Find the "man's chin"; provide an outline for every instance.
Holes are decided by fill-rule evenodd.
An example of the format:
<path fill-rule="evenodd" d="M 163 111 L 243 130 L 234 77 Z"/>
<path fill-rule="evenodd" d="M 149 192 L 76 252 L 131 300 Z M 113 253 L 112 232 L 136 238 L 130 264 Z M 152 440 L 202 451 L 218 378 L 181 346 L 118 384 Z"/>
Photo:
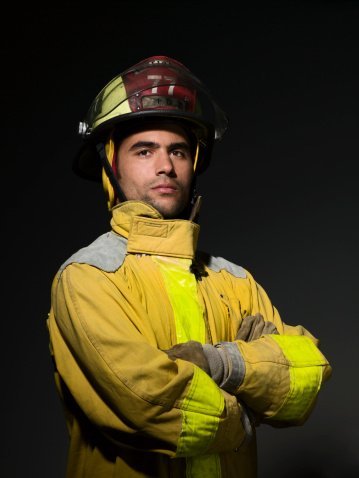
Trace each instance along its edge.
<path fill-rule="evenodd" d="M 182 214 L 186 207 L 186 205 L 182 204 L 166 202 L 167 201 L 147 201 L 150 205 L 154 207 L 163 217 L 165 219 L 173 219 L 180 218 Z"/>

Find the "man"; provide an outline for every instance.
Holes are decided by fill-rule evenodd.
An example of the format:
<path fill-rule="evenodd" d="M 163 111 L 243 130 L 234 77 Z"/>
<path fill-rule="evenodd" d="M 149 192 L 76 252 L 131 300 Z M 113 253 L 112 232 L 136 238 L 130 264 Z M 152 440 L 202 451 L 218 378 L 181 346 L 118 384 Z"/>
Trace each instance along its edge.
<path fill-rule="evenodd" d="M 141 61 L 112 80 L 96 97 L 81 128 L 84 143 L 74 163 L 75 172 L 90 179 L 102 180 L 111 214 L 111 230 L 69 258 L 60 268 L 53 282 L 51 307 L 48 324 L 57 388 L 64 405 L 70 438 L 67 478 L 110 477 L 256 477 L 256 426 L 262 423 L 280 427 L 303 424 L 311 413 L 322 384 L 331 374 L 331 367 L 318 348 L 318 341 L 303 326 L 291 326 L 284 323 L 266 293 L 248 271 L 226 260 L 195 250 L 199 233 L 198 216 L 201 199 L 196 192 L 196 177 L 208 167 L 214 142 L 222 137 L 227 127 L 226 117 L 202 83 L 178 61 L 160 55 Z"/>

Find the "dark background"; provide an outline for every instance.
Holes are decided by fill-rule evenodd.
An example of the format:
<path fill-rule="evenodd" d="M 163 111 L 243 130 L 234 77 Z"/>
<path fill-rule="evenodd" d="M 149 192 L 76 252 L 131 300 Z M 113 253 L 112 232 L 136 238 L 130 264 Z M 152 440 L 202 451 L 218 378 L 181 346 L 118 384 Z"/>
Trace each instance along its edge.
<path fill-rule="evenodd" d="M 230 118 L 230 130 L 215 150 L 211 167 L 198 183 L 204 199 L 201 217 L 200 247 L 246 267 L 265 288 L 286 323 L 305 325 L 318 339 L 333 368 L 333 375 L 320 394 L 316 409 L 304 427 L 277 430 L 262 425 L 258 430 L 259 456 L 259 477 L 326 478 L 359 476 L 358 314 L 359 229 L 358 225 L 359 1 L 314 1 L 252 2 L 247 7 L 228 2 L 100 2 L 96 6 L 56 3 L 51 7 L 9 5 L 10 10 L 2 15 L 2 142 L 3 278 L 1 424 L 1 477 L 63 478 L 65 469 L 67 437 L 61 406 L 55 392 L 45 323 L 50 304 L 50 285 L 57 268 L 68 256 L 109 228 L 108 219 L 102 187 L 73 176 L 70 163 L 80 143 L 76 130 L 96 94 L 113 77 L 132 64 L 151 55 L 164 54 L 180 60 L 206 83 Z"/>

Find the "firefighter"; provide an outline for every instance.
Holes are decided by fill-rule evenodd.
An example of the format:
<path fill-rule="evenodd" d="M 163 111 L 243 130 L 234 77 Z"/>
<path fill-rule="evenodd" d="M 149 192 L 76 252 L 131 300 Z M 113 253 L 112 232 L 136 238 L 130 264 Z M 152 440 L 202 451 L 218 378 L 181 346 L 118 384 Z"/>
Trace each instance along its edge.
<path fill-rule="evenodd" d="M 69 435 L 67 478 L 167 477 L 252 478 L 257 476 L 256 429 L 261 422 L 276 427 L 300 426 L 309 418 L 323 383 L 331 376 L 331 367 L 319 347 L 318 339 L 302 326 L 285 323 L 264 289 L 245 268 L 197 249 L 201 197 L 197 192 L 195 179 L 209 167 L 214 144 L 222 138 L 228 126 L 227 117 L 204 84 L 181 62 L 165 56 L 154 56 L 141 61 L 114 78 L 97 95 L 80 127 L 82 145 L 74 161 L 74 172 L 82 177 L 102 182 L 110 215 L 109 231 L 75 253 L 60 266 L 53 281 L 48 327 L 57 390 L 63 403 Z"/>

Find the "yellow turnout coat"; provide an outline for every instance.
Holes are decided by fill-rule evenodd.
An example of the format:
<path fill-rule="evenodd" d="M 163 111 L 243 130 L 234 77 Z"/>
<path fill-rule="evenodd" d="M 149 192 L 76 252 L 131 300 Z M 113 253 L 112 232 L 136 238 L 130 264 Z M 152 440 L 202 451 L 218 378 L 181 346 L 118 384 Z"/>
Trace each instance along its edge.
<path fill-rule="evenodd" d="M 114 207 L 110 231 L 76 253 L 63 264 L 54 278 L 48 325 L 51 352 L 54 360 L 56 385 L 64 407 L 70 439 L 69 444 L 67 478 L 128 478 L 149 477 L 254 478 L 256 474 L 256 425 L 263 422 L 276 426 L 301 425 L 310 414 L 322 384 L 332 370 L 318 347 L 318 341 L 304 327 L 285 325 L 265 292 L 247 270 L 223 259 L 195 251 L 200 227 L 194 222 L 183 220 L 164 220 L 154 208 L 142 202 L 129 201 Z M 279 335 L 265 335 L 251 342 L 235 341 L 245 365 L 245 376 L 233 395 L 221 390 L 207 374 L 192 363 L 178 359 L 172 362 L 164 351 L 177 343 L 194 340 L 204 343 L 233 342 L 243 317 L 260 313 L 277 327 Z"/>

